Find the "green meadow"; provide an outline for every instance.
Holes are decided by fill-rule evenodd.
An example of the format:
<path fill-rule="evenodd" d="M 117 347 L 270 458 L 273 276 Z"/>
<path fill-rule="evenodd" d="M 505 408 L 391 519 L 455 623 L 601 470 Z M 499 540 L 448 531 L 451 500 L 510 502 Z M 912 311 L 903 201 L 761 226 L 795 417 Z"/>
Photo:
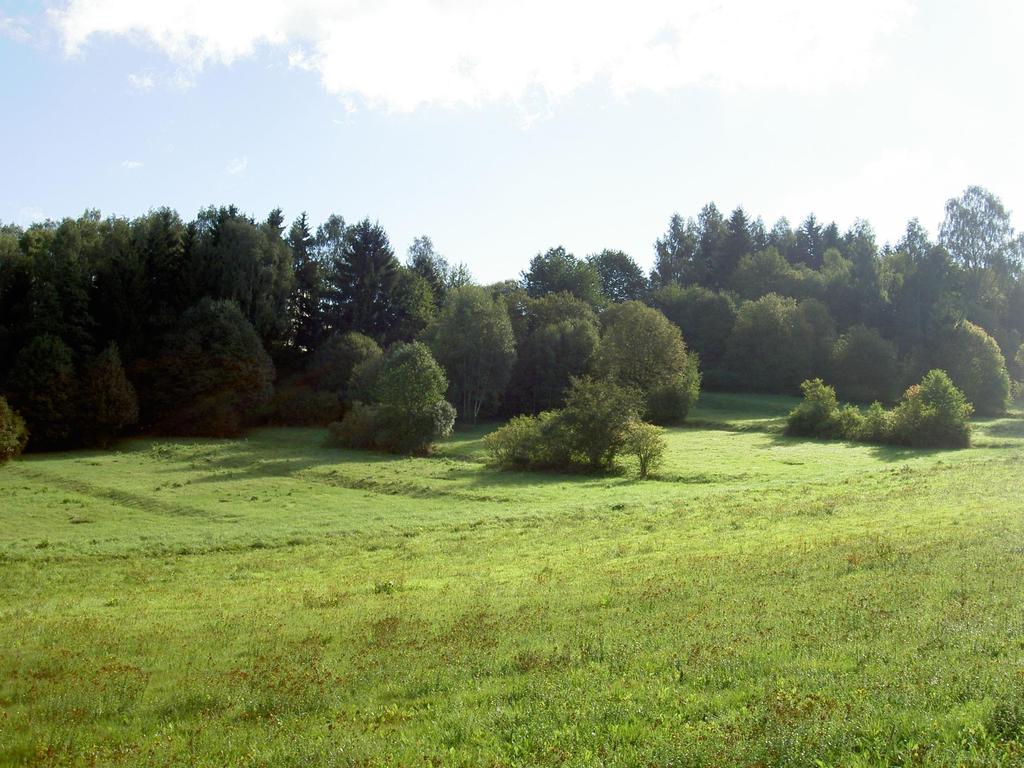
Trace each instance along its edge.
<path fill-rule="evenodd" d="M 430 458 L 402 458 L 326 448 L 323 429 L 265 429 L 240 440 L 130 439 L 110 451 L 28 455 L 0 470 L 0 764 L 51 766 L 882 766 L 1024 765 L 1024 425 L 1022 413 L 975 423 L 975 447 L 961 451 L 928 451 L 788 439 L 780 431 L 793 399 L 705 394 L 686 428 L 669 430 L 667 459 L 655 478 L 640 482 L 627 465 L 611 476 L 503 472 L 489 467 L 480 440 L 494 425 L 456 431 Z"/>

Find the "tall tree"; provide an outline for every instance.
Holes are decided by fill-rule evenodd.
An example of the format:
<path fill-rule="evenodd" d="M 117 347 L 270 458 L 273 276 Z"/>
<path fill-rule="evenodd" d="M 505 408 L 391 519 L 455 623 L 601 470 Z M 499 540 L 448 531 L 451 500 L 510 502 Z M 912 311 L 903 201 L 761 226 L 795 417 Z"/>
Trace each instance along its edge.
<path fill-rule="evenodd" d="M 316 242 L 308 222 L 307 214 L 303 212 L 294 222 L 289 231 L 287 242 L 292 251 L 293 265 L 293 287 L 289 303 L 289 315 L 292 327 L 293 342 L 301 351 L 311 351 L 317 348 L 323 339 L 323 322 L 322 317 L 324 285 L 323 267 L 316 250 Z"/>
<path fill-rule="evenodd" d="M 522 285 L 531 297 L 536 298 L 552 293 L 567 292 L 593 306 L 599 306 L 602 302 L 599 274 L 594 266 L 567 252 L 563 246 L 557 246 L 542 254 L 538 254 L 531 259 L 528 270 L 522 274 Z"/>
<path fill-rule="evenodd" d="M 642 299 L 646 292 L 647 281 L 640 266 L 625 252 L 617 250 L 605 250 L 599 253 L 587 257 L 587 262 L 596 270 L 599 277 L 602 294 L 612 302 Z"/>
<path fill-rule="evenodd" d="M 684 284 L 696 281 L 697 277 L 696 263 L 699 237 L 696 223 L 691 219 L 684 220 L 680 215 L 674 213 L 670 220 L 668 230 L 655 242 L 656 258 L 655 266 L 649 278 L 653 286 L 663 286 L 673 282 Z"/>
<path fill-rule="evenodd" d="M 330 233 L 330 260 L 327 266 L 327 282 L 330 299 L 329 324 L 334 329 L 354 330 L 378 339 L 386 338 L 392 311 L 393 295 L 400 268 L 387 236 L 380 224 L 365 219 L 346 229 L 341 249 L 337 248 L 334 231 Z"/>
<path fill-rule="evenodd" d="M 486 289 L 473 286 L 463 286 L 450 292 L 436 322 L 427 330 L 425 337 L 435 357 L 444 368 L 448 377 L 450 398 L 457 407 L 462 418 L 476 420 L 484 406 L 497 400 L 508 381 L 516 358 L 515 341 L 510 320 L 502 299 L 493 297 Z"/>

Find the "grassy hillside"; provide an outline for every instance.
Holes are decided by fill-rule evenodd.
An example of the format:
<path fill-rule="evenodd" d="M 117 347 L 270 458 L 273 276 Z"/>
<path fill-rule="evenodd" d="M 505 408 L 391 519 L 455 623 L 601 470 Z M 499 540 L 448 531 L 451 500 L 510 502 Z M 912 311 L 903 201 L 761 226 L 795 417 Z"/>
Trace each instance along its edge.
<path fill-rule="evenodd" d="M 0 762 L 4 765 L 799 765 L 1017 765 L 1024 761 L 1024 477 L 1024 421 L 1019 416 L 977 424 L 974 450 L 933 452 L 788 440 L 777 431 L 792 400 L 709 394 L 693 415 L 693 426 L 671 431 L 668 457 L 656 480 L 500 472 L 486 467 L 479 439 L 488 427 L 460 431 L 430 459 L 394 458 L 326 449 L 321 430 L 264 430 L 238 441 L 136 440 L 113 451 L 30 456 L 0 469 Z"/>

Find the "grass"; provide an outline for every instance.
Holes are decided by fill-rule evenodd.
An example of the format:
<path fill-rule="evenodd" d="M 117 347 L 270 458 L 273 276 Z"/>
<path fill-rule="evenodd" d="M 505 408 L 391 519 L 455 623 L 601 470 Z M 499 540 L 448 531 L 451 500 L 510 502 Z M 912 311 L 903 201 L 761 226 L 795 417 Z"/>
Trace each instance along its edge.
<path fill-rule="evenodd" d="M 321 430 L 263 429 L 240 441 L 130 440 L 116 451 L 29 456 L 0 471 L 0 765 L 370 766 L 375 765 L 825 765 L 1020 765 L 1024 760 L 1024 520 L 1024 421 L 1020 414 L 976 424 L 976 449 L 941 453 L 786 439 L 776 429 L 793 400 L 709 394 L 688 427 L 670 431 L 668 459 L 656 480 L 500 472 L 487 467 L 479 440 L 489 427 L 461 431 L 429 459 L 394 458 L 326 449 Z"/>

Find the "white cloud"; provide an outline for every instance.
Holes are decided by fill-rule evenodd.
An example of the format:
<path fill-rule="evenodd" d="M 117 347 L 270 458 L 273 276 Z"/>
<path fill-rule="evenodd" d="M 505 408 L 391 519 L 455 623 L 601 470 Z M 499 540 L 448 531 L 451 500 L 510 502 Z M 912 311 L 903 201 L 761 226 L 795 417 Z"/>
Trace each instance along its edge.
<path fill-rule="evenodd" d="M 474 105 L 486 102 L 509 102 L 536 112 L 587 84 L 605 80 L 618 96 L 643 90 L 664 91 L 698 86 L 728 90 L 759 89 L 811 90 L 863 81 L 880 62 L 880 41 L 906 27 L 915 10 L 915 0 L 817 0 L 635 0 L 629 3 L 594 0 L 368 0 L 185 0 L 173 3 L 154 0 L 73 0 L 50 12 L 70 55 L 98 35 L 125 36 L 153 44 L 177 63 L 186 81 L 210 62 L 229 64 L 265 46 L 281 48 L 291 65 L 317 73 L 327 91 L 375 107 L 405 112 L 426 104 Z"/>
<path fill-rule="evenodd" d="M 11 17 L 0 14 L 0 37 L 5 37 L 21 43 L 28 42 L 31 38 L 27 20 L 19 17 Z"/>
<path fill-rule="evenodd" d="M 238 175 L 243 173 L 246 169 L 248 165 L 248 158 L 244 156 L 242 157 L 233 159 L 228 165 L 225 170 L 229 175 Z"/>
<path fill-rule="evenodd" d="M 144 164 L 142 162 L 134 160 L 124 160 L 121 164 L 121 168 L 128 170 L 136 170 L 143 167 Z"/>
<path fill-rule="evenodd" d="M 137 74 L 132 73 L 128 75 L 128 80 L 131 87 L 137 90 L 144 91 L 150 90 L 154 87 L 155 82 L 152 76 L 144 73 Z"/>

